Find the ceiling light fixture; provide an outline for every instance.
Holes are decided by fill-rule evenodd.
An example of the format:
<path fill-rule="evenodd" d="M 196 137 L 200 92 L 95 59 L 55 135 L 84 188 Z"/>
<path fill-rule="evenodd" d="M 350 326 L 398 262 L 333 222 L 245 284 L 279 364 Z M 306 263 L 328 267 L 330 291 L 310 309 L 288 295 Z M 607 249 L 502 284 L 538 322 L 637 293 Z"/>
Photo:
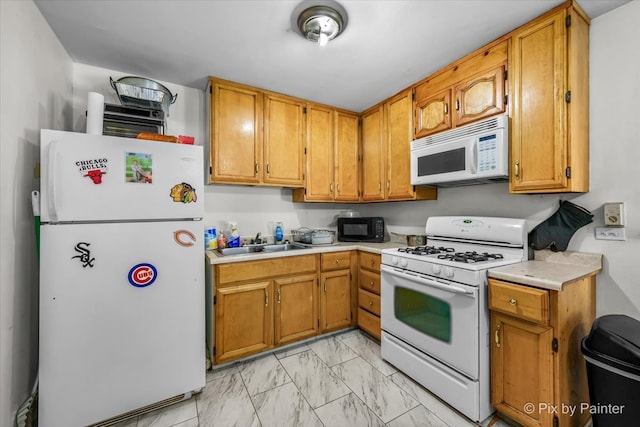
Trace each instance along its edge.
<path fill-rule="evenodd" d="M 320 46 L 324 46 L 331 40 L 335 38 L 342 33 L 346 26 L 346 17 L 332 7 L 321 5 L 310 7 L 301 12 L 297 20 L 297 24 L 300 31 L 305 38 L 311 41 L 319 43 Z"/>

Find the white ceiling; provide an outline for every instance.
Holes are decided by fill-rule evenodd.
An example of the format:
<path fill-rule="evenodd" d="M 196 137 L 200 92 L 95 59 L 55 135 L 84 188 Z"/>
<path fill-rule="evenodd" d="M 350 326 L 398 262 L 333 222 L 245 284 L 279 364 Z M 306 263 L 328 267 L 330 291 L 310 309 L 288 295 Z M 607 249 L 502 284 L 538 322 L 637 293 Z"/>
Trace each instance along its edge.
<path fill-rule="evenodd" d="M 348 13 L 348 24 L 344 33 L 324 47 L 306 40 L 298 33 L 295 24 L 298 12 L 308 5 L 328 3 L 333 0 L 158 0 L 109 1 L 105 0 L 34 0 L 75 63 L 76 62 L 200 89 L 206 86 L 206 77 L 210 75 L 354 111 L 360 112 L 559 4 L 563 0 L 408 0 L 343 0 L 339 2 Z M 630 0 L 581 0 L 580 4 L 592 19 Z"/>

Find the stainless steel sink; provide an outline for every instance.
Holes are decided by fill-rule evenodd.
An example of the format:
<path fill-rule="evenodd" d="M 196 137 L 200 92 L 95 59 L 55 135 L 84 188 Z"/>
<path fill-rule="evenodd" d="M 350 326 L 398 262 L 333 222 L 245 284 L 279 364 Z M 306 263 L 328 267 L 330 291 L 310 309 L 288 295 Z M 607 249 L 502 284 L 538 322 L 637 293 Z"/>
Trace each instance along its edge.
<path fill-rule="evenodd" d="M 215 251 L 220 255 L 224 256 L 246 254 L 279 252 L 293 250 L 305 249 L 305 246 L 299 245 L 295 243 L 286 243 L 282 244 L 251 245 L 239 247 L 218 249 Z"/>

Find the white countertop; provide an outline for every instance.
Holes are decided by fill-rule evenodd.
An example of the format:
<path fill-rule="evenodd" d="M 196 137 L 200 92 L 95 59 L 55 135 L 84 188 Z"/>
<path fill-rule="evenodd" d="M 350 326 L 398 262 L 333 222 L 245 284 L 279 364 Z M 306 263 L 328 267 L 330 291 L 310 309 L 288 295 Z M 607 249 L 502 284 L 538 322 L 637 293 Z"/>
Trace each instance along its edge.
<path fill-rule="evenodd" d="M 219 255 L 214 251 L 205 251 L 208 260 L 210 264 L 218 264 L 258 260 L 310 254 L 355 250 L 357 250 L 380 254 L 383 249 L 405 247 L 406 243 L 391 242 L 377 243 L 353 242 L 340 242 L 336 244 L 312 246 L 304 249 L 299 249 L 279 252 L 261 253 L 255 253 L 223 256 Z"/>
<path fill-rule="evenodd" d="M 490 269 L 488 271 L 488 277 L 551 290 L 561 291 L 565 285 L 589 276 L 597 274 L 602 270 L 603 258 L 602 254 L 585 253 L 568 251 L 564 252 L 553 252 L 549 250 L 535 251 L 534 260 Z"/>

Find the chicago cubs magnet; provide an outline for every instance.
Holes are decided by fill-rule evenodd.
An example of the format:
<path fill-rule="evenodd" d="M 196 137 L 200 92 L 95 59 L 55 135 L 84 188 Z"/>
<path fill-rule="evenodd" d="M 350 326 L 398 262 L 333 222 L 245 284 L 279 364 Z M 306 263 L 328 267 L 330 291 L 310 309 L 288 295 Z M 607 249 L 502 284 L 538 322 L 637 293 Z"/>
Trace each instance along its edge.
<path fill-rule="evenodd" d="M 128 274 L 128 278 L 129 282 L 132 286 L 141 288 L 149 286 L 155 282 L 157 275 L 157 269 L 152 264 L 146 263 L 141 263 L 136 265 L 131 268 Z"/>

